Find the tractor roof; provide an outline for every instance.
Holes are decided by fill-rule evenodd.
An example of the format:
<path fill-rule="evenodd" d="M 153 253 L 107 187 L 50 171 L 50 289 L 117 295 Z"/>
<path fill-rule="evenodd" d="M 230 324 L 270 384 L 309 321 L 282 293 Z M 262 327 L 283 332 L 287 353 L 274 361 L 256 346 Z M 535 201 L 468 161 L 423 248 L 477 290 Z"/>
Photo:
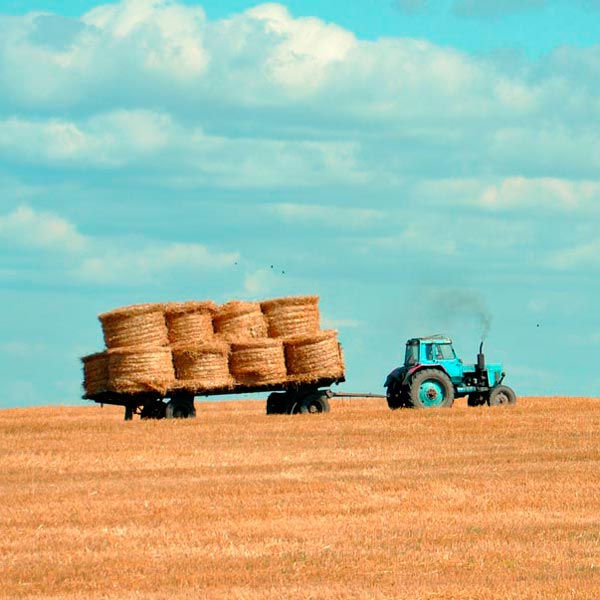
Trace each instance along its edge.
<path fill-rule="evenodd" d="M 452 343 L 451 339 L 444 335 L 436 334 L 434 335 L 424 336 L 420 337 L 412 338 L 407 341 L 407 345 L 408 344 L 416 342 L 423 343 Z"/>

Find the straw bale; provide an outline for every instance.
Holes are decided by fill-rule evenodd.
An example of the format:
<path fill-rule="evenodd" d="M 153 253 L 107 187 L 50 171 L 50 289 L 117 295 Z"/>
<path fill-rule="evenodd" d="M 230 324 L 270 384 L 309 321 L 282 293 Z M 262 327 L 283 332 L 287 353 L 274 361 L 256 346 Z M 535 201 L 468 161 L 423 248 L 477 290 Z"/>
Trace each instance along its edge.
<path fill-rule="evenodd" d="M 249 385 L 284 382 L 286 381 L 286 372 L 283 342 L 277 339 L 265 338 L 231 343 L 230 368 L 231 374 L 237 383 Z"/>
<path fill-rule="evenodd" d="M 223 389 L 233 386 L 233 379 L 230 374 L 228 361 L 229 353 L 229 345 L 221 341 L 215 341 L 201 345 L 187 346 L 180 345 L 173 347 L 173 358 L 177 380 L 176 387 L 193 390 L 204 390 Z"/>
<path fill-rule="evenodd" d="M 158 346 L 168 346 L 168 333 L 164 313 L 164 303 L 149 303 L 118 308 L 99 315 L 99 319 L 102 325 L 106 345 L 108 349 L 143 345 Z"/>
<path fill-rule="evenodd" d="M 293 337 L 314 334 L 320 330 L 320 316 L 318 304 L 319 296 L 294 296 L 268 300 L 262 302 L 261 307 L 266 318 L 268 326 L 268 332 L 271 337 Z"/>
<path fill-rule="evenodd" d="M 288 378 L 292 380 L 296 378 L 300 380 L 315 379 L 322 377 L 342 377 L 344 373 L 344 363 L 340 345 L 337 338 L 337 331 L 327 330 L 308 336 L 303 336 L 285 340 L 285 355 Z"/>
<path fill-rule="evenodd" d="M 190 346 L 203 343 L 210 340 L 214 337 L 213 320 L 213 313 L 216 307 L 214 303 L 210 301 L 189 301 L 183 302 L 169 303 L 165 305 L 165 316 L 168 332 L 168 336 L 169 342 L 173 345 L 186 345 Z"/>
<path fill-rule="evenodd" d="M 104 351 L 82 357 L 83 369 L 84 376 L 83 385 L 86 395 L 94 395 L 103 392 L 108 391 L 109 387 L 108 356 L 106 351 Z"/>
<path fill-rule="evenodd" d="M 137 347 L 118 348 L 108 350 L 109 362 L 109 384 L 112 390 L 122 393 L 132 393 L 154 391 L 164 394 L 174 382 L 175 378 L 171 349 L 167 347 L 159 347 L 139 346 Z"/>
<path fill-rule="evenodd" d="M 215 333 L 224 339 L 230 341 L 239 341 L 258 338 L 266 338 L 268 335 L 266 319 L 261 309 L 260 303 L 256 302 L 232 301 L 218 307 L 213 320 Z"/>

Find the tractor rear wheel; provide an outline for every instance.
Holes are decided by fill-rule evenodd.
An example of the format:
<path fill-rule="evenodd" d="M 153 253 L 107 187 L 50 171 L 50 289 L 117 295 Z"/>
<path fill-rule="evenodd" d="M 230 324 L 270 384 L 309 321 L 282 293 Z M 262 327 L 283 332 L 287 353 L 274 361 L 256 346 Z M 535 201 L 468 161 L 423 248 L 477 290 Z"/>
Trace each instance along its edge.
<path fill-rule="evenodd" d="M 426 369 L 418 372 L 413 378 L 410 385 L 409 398 L 412 407 L 417 408 L 448 407 L 452 406 L 454 399 L 454 389 L 449 378 L 444 372 L 434 369 Z"/>
<path fill-rule="evenodd" d="M 509 386 L 499 385 L 491 390 L 488 402 L 489 406 L 510 405 L 516 404 L 516 394 Z"/>
<path fill-rule="evenodd" d="M 398 382 L 393 382 L 387 387 L 386 398 L 388 407 L 392 410 L 403 408 L 407 406 L 407 402 L 406 395 L 403 390 L 401 384 Z"/>

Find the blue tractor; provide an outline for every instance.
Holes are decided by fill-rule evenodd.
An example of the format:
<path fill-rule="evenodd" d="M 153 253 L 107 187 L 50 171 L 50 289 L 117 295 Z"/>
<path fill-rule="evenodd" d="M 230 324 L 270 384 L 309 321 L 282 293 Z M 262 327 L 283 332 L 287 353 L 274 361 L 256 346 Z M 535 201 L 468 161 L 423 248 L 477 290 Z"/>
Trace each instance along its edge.
<path fill-rule="evenodd" d="M 412 338 L 407 341 L 404 365 L 395 369 L 388 375 L 385 383 L 387 403 L 390 409 L 406 407 L 420 408 L 441 407 L 451 407 L 455 398 L 467 396 L 468 406 L 490 405 L 512 405 L 516 403 L 516 393 L 509 387 L 502 384 L 505 376 L 501 364 L 486 364 L 483 352 L 483 341 L 480 346 L 476 365 L 467 365 L 457 357 L 452 345 L 452 340 L 445 336 L 436 335 L 426 337 Z"/>

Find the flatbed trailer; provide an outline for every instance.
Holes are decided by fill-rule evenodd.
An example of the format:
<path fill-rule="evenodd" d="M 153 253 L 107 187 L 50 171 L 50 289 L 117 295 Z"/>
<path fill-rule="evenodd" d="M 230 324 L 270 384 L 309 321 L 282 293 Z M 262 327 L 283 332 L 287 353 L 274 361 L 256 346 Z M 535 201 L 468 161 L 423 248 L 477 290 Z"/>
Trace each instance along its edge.
<path fill-rule="evenodd" d="M 329 399 L 333 397 L 370 397 L 385 398 L 385 395 L 373 394 L 343 393 L 334 392 L 328 387 L 344 382 L 345 376 L 339 377 L 324 377 L 307 382 L 292 380 L 281 382 L 257 385 L 247 385 L 237 384 L 233 387 L 210 389 L 197 388 L 193 389 L 174 387 L 164 394 L 154 391 L 127 393 L 108 391 L 84 395 L 83 398 L 101 404 L 123 406 L 125 410 L 125 420 L 131 420 L 135 413 L 143 419 L 182 418 L 196 417 L 194 399 L 200 396 L 207 397 L 211 396 L 269 392 L 266 403 L 266 414 L 290 414 L 330 412 Z"/>

